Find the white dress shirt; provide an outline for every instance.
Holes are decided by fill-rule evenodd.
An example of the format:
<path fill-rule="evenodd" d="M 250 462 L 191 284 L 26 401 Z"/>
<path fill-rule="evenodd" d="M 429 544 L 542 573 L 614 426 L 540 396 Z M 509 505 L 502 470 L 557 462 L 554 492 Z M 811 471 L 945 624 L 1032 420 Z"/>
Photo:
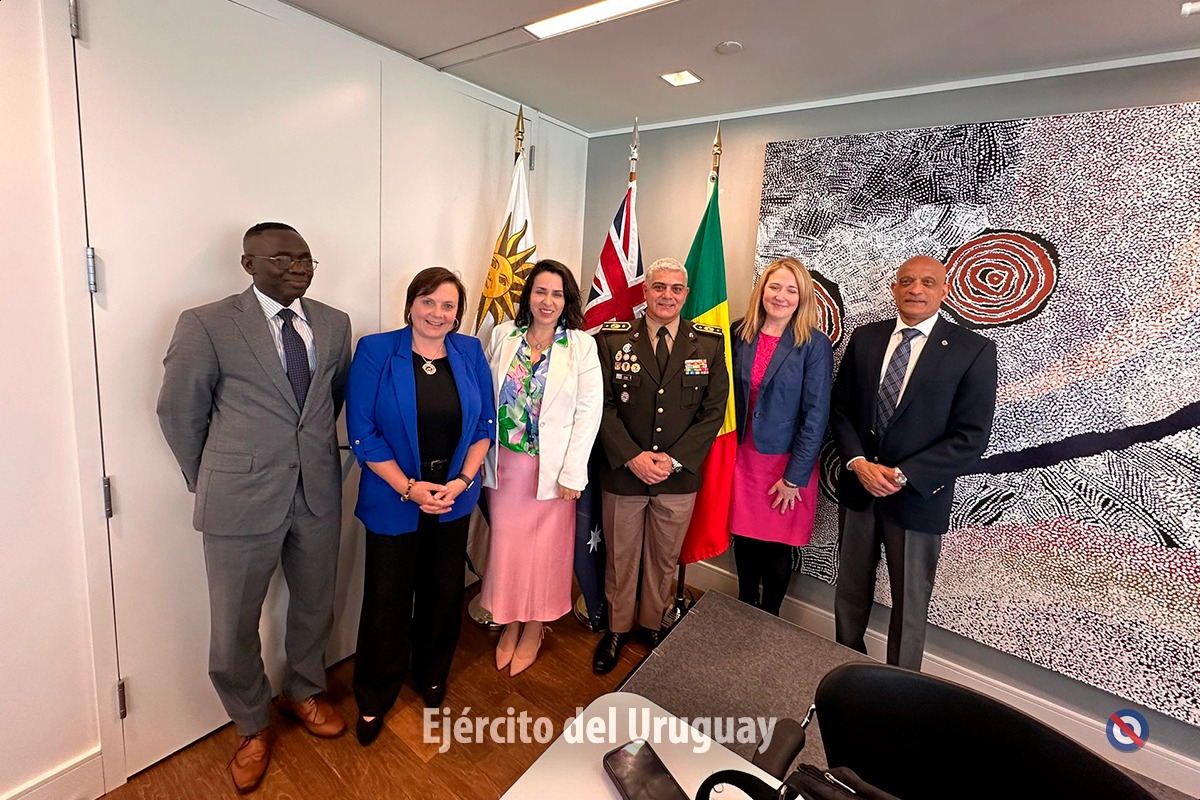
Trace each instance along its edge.
<path fill-rule="evenodd" d="M 910 353 L 904 378 L 895 404 L 899 405 L 910 378 L 923 350 L 929 336 L 939 316 L 935 314 L 917 325 L 909 325 L 898 317 L 896 321 L 896 325 L 886 348 L 877 385 L 882 383 L 893 354 L 903 339 L 901 331 L 910 328 L 914 328 L 920 332 L 910 343 Z"/>

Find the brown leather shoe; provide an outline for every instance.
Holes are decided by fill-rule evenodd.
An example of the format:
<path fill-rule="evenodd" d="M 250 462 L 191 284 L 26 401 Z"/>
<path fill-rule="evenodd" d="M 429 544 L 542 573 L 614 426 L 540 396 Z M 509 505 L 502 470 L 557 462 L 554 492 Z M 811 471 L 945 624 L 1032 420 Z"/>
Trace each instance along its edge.
<path fill-rule="evenodd" d="M 255 791 L 262 781 L 269 763 L 271 747 L 267 729 L 263 729 L 254 735 L 242 737 L 239 746 L 229 764 L 228 768 L 235 787 L 239 793 L 246 794 Z"/>
<path fill-rule="evenodd" d="M 280 712 L 301 722 L 310 734 L 323 738 L 337 738 L 346 732 L 346 723 L 339 713 L 322 694 L 317 694 L 299 702 L 293 701 L 281 695 L 278 703 Z"/>

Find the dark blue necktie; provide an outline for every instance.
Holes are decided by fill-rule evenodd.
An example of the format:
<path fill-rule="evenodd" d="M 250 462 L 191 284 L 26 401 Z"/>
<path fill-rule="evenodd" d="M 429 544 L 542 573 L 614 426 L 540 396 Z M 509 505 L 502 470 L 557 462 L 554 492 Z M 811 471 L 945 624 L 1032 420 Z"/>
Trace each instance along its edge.
<path fill-rule="evenodd" d="M 912 340 L 921 332 L 915 328 L 905 328 L 900 331 L 903 338 L 893 353 L 879 387 L 876 408 L 876 429 L 880 436 L 885 432 L 896 409 L 910 357 Z"/>
<path fill-rule="evenodd" d="M 291 309 L 283 308 L 276 314 L 282 319 L 281 337 L 286 363 L 287 375 L 299 408 L 303 409 L 311 380 L 311 375 L 306 346 L 294 326 L 292 321 L 296 314 Z"/>

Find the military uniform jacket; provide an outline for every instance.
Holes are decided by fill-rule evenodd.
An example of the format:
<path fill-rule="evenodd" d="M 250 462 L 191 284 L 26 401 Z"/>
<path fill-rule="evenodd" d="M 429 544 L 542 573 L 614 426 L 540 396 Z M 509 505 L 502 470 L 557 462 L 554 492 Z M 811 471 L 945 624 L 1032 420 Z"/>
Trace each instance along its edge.
<path fill-rule="evenodd" d="M 622 495 L 686 494 L 699 490 L 701 465 L 723 423 L 729 388 L 724 335 L 721 329 L 681 319 L 665 373 L 660 375 L 654 353 L 655 343 L 644 321 L 606 323 L 597 335 L 598 354 L 604 375 L 604 405 L 599 437 L 608 459 L 608 468 L 601 478 L 603 490 Z M 624 464 L 643 451 L 663 452 L 679 461 L 684 468 L 656 485 L 646 485 Z"/>

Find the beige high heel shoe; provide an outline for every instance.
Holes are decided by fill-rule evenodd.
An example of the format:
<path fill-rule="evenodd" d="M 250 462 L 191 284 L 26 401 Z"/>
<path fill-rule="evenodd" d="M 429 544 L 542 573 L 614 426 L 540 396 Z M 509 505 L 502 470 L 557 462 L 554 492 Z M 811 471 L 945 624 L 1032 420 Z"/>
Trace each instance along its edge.
<path fill-rule="evenodd" d="M 521 625 L 518 621 L 506 625 L 502 633 L 495 652 L 496 670 L 503 670 L 512 661 L 518 642 Z"/>
<path fill-rule="evenodd" d="M 528 646 L 522 647 L 532 636 L 528 635 L 528 622 L 526 628 L 512 658 L 510 669 L 510 675 L 515 676 L 529 667 L 536 661 L 541 645 L 545 638 L 546 633 L 550 630 L 549 626 L 539 622 L 540 628 L 531 652 Z"/>

